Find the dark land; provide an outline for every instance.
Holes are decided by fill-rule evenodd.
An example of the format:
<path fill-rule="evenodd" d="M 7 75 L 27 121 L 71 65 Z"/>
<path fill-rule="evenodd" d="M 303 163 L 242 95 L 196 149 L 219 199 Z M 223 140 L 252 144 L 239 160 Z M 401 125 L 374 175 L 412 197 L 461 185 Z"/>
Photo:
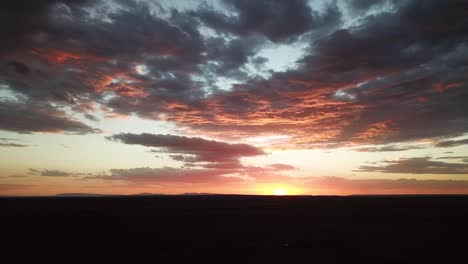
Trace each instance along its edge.
<path fill-rule="evenodd" d="M 266 263 L 270 261 L 288 263 L 370 263 L 468 263 L 468 196 L 358 196 L 336 197 L 293 196 L 289 197 L 220 195 L 144 196 L 133 196 L 0 198 L 1 263 L 173 263 L 177 260 L 184 259 L 194 263 L 202 262 L 233 263 L 253 262 Z"/>

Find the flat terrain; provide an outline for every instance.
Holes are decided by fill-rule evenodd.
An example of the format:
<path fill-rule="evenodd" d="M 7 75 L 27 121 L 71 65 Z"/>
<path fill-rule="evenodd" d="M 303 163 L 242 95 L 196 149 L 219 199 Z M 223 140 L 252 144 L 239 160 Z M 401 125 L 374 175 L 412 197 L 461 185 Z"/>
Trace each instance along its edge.
<path fill-rule="evenodd" d="M 424 263 L 428 261 L 436 261 L 442 263 L 468 263 L 468 196 L 363 196 L 333 197 L 293 196 L 289 197 L 214 195 L 200 196 L 153 196 L 0 198 L 0 236 L 3 243 L 1 247 L 3 263 L 19 263 L 31 260 L 35 263 L 171 263 L 177 259 L 185 258 L 198 264 L 197 260 L 240 263 L 255 260 L 266 264 L 271 260 L 293 263 L 305 258 L 306 263 L 347 263 L 354 261 L 361 263 Z"/>

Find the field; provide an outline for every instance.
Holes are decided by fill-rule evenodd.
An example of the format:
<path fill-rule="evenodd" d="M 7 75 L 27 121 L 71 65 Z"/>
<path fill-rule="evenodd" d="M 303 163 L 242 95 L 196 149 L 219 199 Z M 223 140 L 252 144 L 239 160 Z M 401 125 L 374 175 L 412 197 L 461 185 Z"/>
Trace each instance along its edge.
<path fill-rule="evenodd" d="M 95 263 L 170 263 L 177 259 L 225 262 L 240 262 L 256 260 L 265 263 L 273 260 L 291 263 L 304 259 L 310 263 L 347 263 L 351 261 L 362 263 L 419 263 L 429 261 L 467 263 L 468 227 L 468 196 L 349 196 L 345 197 L 283 196 L 188 195 L 184 196 L 139 196 L 0 198 L 2 257 L 8 263 L 31 262 Z"/>

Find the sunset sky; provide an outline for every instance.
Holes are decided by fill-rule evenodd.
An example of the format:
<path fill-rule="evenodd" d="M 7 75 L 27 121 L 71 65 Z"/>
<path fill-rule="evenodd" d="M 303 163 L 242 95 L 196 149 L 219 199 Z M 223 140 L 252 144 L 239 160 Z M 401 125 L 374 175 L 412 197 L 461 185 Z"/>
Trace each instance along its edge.
<path fill-rule="evenodd" d="M 59 193 L 93 193 L 116 194 L 155 193 L 174 194 L 192 192 L 253 194 L 377 194 L 468 193 L 468 0 L 328 0 L 230 0 L 208 1 L 174 0 L 63 0 L 2 0 L 0 15 L 0 195 L 51 195 Z"/>

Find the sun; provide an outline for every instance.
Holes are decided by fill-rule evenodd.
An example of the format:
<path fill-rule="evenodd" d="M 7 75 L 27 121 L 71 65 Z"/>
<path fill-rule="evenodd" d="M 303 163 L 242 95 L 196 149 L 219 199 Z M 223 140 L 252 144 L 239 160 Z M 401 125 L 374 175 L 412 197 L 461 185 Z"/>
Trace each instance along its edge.
<path fill-rule="evenodd" d="M 255 190 L 255 193 L 259 195 L 267 195 L 284 196 L 299 195 L 303 193 L 303 192 L 299 187 L 292 185 L 288 184 L 276 183 L 267 183 L 265 184 L 259 184 L 254 186 Z"/>
<path fill-rule="evenodd" d="M 276 189 L 273 191 L 274 195 L 279 196 L 287 195 L 287 191 L 284 189 Z"/>

